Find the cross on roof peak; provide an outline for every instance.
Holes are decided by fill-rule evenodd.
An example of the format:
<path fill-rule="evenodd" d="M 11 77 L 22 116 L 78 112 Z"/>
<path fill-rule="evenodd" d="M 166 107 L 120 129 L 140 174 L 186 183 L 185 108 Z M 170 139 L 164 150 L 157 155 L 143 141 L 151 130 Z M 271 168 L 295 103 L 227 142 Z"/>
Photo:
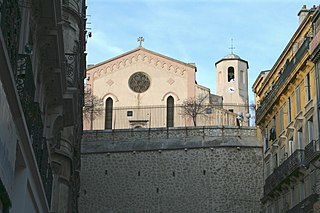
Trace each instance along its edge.
<path fill-rule="evenodd" d="M 232 51 L 237 48 L 234 47 L 233 41 L 233 38 L 231 38 L 231 47 L 229 49 L 231 50 L 231 54 L 235 53 Z"/>
<path fill-rule="evenodd" d="M 137 42 L 139 42 L 139 46 L 141 47 L 142 46 L 142 42 L 144 42 L 144 38 L 141 36 L 137 38 Z"/>

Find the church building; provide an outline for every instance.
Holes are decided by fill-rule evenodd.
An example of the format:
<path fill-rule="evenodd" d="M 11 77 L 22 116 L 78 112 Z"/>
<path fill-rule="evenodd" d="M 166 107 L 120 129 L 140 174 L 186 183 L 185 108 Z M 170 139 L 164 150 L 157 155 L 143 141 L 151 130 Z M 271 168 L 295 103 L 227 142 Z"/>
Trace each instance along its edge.
<path fill-rule="evenodd" d="M 210 89 L 204 86 L 197 84 L 196 78 L 197 68 L 194 63 L 186 63 L 152 51 L 145 48 L 140 46 L 123 54 L 89 67 L 87 71 L 87 80 L 86 89 L 94 96 L 102 100 L 101 112 L 99 116 L 84 120 L 84 129 L 91 129 L 95 130 L 106 129 L 141 128 L 164 127 L 178 127 L 191 126 L 195 125 L 195 118 L 198 126 L 211 125 L 229 125 L 233 126 L 238 124 L 237 119 L 243 120 L 244 116 L 248 114 L 248 107 L 243 107 L 248 105 L 248 85 L 247 76 L 248 62 L 233 53 L 216 62 L 217 74 L 217 95 L 211 94 Z"/>

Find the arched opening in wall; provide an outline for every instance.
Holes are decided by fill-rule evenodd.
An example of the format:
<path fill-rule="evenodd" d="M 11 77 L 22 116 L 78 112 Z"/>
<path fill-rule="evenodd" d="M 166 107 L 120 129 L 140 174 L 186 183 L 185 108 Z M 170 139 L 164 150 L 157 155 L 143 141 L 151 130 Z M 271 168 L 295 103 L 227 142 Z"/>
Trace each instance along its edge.
<path fill-rule="evenodd" d="M 171 96 L 170 95 L 167 99 L 167 127 L 173 127 L 174 125 L 174 98 Z"/>
<path fill-rule="evenodd" d="M 234 67 L 230 66 L 229 68 L 228 66 L 228 77 L 227 75 L 228 79 L 228 82 L 233 82 L 235 80 L 234 71 Z"/>
<path fill-rule="evenodd" d="M 107 97 L 106 104 L 105 120 L 105 129 L 112 129 L 112 124 L 113 108 L 113 99 L 109 97 L 108 99 Z"/>

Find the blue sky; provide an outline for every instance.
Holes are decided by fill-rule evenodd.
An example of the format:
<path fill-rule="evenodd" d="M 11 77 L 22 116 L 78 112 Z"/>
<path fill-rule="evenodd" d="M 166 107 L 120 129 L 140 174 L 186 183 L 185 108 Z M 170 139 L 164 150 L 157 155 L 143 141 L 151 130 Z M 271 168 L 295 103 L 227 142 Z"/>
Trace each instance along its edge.
<path fill-rule="evenodd" d="M 260 71 L 271 69 L 273 65 L 298 27 L 298 13 L 304 3 L 309 8 L 320 3 L 314 0 L 224 0 L 101 0 L 87 0 L 88 10 L 88 22 L 87 26 L 92 33 L 92 37 L 88 38 L 87 49 L 87 64 L 95 64 L 138 47 L 137 37 L 143 36 L 145 40 L 143 47 L 187 63 L 195 63 L 197 67 L 197 83 L 211 89 L 211 93 L 215 93 L 215 63 L 226 55 L 230 53 L 230 42 L 233 38 L 235 48 L 234 53 L 249 62 L 249 83 L 250 103 L 253 103 L 252 85 Z"/>

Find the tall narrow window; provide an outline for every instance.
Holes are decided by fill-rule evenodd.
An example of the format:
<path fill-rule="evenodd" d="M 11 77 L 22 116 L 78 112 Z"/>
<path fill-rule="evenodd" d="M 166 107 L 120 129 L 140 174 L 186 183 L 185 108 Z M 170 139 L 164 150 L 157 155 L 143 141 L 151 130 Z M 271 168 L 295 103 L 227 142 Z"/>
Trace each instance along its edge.
<path fill-rule="evenodd" d="M 307 122 L 308 134 L 309 144 L 314 138 L 314 128 L 313 119 L 312 116 Z"/>
<path fill-rule="evenodd" d="M 310 74 L 308 73 L 305 80 L 306 92 L 306 101 L 309 101 L 311 98 L 310 83 Z"/>
<path fill-rule="evenodd" d="M 303 135 L 302 128 L 300 128 L 297 133 L 297 139 L 298 149 L 303 149 Z"/>
<path fill-rule="evenodd" d="M 228 82 L 233 82 L 235 80 L 234 71 L 234 67 L 228 67 Z"/>
<path fill-rule="evenodd" d="M 105 129 L 112 129 L 112 122 L 113 106 L 113 102 L 112 98 L 108 97 L 110 98 L 107 98 L 106 103 L 105 122 Z"/>
<path fill-rule="evenodd" d="M 289 124 L 292 120 L 291 111 L 291 99 L 289 96 L 288 100 L 288 104 L 287 102 L 288 106 L 288 122 Z"/>
<path fill-rule="evenodd" d="M 300 112 L 301 108 L 300 92 L 300 87 L 299 85 L 296 89 L 296 104 L 297 114 Z"/>
<path fill-rule="evenodd" d="M 274 141 L 277 137 L 276 134 L 276 119 L 275 115 L 272 119 L 271 124 L 272 125 L 270 129 L 270 140 Z"/>
<path fill-rule="evenodd" d="M 167 99 L 167 127 L 173 127 L 174 125 L 174 100 L 172 96 L 169 96 Z"/>
<path fill-rule="evenodd" d="M 289 157 L 294 151 L 294 147 L 293 138 L 290 138 L 288 142 L 289 148 L 288 146 Z"/>
<path fill-rule="evenodd" d="M 283 120 L 284 116 L 284 113 L 283 106 L 280 110 L 279 116 L 281 117 L 279 117 L 280 121 L 280 131 L 281 133 L 284 129 L 284 118 Z"/>
<path fill-rule="evenodd" d="M 277 168 L 278 166 L 278 156 L 276 152 L 273 156 L 273 165 L 274 163 L 273 168 Z"/>
<path fill-rule="evenodd" d="M 267 126 L 264 130 L 264 151 L 265 153 L 268 149 L 268 144 L 269 146 L 268 141 L 268 129 Z"/>

